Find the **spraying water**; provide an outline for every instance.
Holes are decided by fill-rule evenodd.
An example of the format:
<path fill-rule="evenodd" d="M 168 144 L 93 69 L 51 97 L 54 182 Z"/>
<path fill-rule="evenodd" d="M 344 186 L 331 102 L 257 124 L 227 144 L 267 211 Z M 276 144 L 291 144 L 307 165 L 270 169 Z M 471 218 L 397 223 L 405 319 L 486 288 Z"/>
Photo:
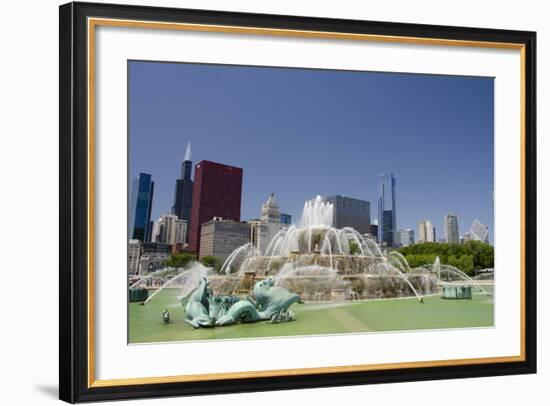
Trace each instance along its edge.
<path fill-rule="evenodd" d="M 206 277 L 208 272 L 210 269 L 197 262 L 193 262 L 189 267 L 170 279 L 166 282 L 150 296 L 147 299 L 143 304 L 145 305 L 164 289 L 177 281 L 181 282 L 181 297 L 185 297 L 197 287 L 202 278 Z"/>

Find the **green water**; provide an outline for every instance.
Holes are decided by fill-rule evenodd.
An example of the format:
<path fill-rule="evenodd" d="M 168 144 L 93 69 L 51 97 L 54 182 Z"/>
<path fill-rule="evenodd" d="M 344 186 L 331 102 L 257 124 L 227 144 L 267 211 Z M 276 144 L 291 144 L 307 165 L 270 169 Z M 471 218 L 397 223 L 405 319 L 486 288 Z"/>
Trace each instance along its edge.
<path fill-rule="evenodd" d="M 375 300 L 339 304 L 319 303 L 293 304 L 291 310 L 295 313 L 297 320 L 293 322 L 274 324 L 262 322 L 213 328 L 194 329 L 183 321 L 185 312 L 178 299 L 179 289 L 166 289 L 145 305 L 129 303 L 129 343 L 138 343 L 214 339 L 230 339 L 303 335 L 334 334 L 426 329 L 438 329 L 494 326 L 494 297 L 476 293 L 471 300 L 445 300 L 437 296 L 425 297 L 422 305 L 415 298 Z M 171 324 L 162 323 L 162 312 L 167 308 L 171 316 Z"/>

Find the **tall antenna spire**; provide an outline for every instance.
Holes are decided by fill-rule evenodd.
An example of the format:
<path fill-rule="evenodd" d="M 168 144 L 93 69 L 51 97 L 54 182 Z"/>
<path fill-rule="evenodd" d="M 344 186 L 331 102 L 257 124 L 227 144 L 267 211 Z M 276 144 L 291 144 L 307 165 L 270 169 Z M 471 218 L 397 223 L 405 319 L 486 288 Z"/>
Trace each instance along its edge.
<path fill-rule="evenodd" d="M 189 141 L 186 148 L 185 156 L 184 160 L 186 161 L 190 161 L 191 159 L 191 142 Z"/>

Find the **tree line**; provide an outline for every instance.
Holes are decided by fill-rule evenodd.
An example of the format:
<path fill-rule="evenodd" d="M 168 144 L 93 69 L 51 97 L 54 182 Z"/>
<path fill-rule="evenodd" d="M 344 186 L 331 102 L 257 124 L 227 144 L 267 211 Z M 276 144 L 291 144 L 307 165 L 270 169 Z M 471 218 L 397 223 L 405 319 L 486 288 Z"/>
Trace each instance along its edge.
<path fill-rule="evenodd" d="M 441 263 L 453 266 L 470 275 L 475 274 L 476 271 L 494 267 L 494 247 L 480 241 L 470 241 L 463 244 L 437 243 L 426 243 L 416 244 L 400 248 L 397 251 L 404 255 L 410 267 L 417 267 L 425 265 L 431 265 L 435 261 L 436 257 L 440 258 Z"/>

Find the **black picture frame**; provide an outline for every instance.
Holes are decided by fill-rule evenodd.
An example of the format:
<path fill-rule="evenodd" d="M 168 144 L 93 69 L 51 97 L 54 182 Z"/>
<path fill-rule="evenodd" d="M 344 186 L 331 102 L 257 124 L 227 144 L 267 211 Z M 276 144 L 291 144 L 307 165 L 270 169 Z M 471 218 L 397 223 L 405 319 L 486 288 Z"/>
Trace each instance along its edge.
<path fill-rule="evenodd" d="M 68 3 L 60 7 L 60 32 L 59 36 L 60 64 L 60 98 L 59 113 L 60 135 L 60 241 L 59 298 L 60 334 L 59 349 L 60 357 L 59 396 L 63 401 L 74 402 L 189 395 L 229 393 L 412 381 L 536 373 L 536 32 L 348 20 L 151 7 L 85 3 Z M 525 270 L 524 287 L 524 359 L 519 361 L 361 371 L 231 379 L 221 379 L 191 382 L 173 382 L 93 387 L 89 383 L 88 322 L 89 289 L 87 275 L 88 259 L 88 240 L 87 135 L 88 115 L 87 100 L 87 21 L 88 17 L 95 17 L 181 23 L 188 23 L 364 34 L 387 36 L 519 44 L 523 47 L 525 55 L 524 106 L 524 141 L 525 155 L 524 211 L 522 220 L 525 230 L 523 265 Z"/>

